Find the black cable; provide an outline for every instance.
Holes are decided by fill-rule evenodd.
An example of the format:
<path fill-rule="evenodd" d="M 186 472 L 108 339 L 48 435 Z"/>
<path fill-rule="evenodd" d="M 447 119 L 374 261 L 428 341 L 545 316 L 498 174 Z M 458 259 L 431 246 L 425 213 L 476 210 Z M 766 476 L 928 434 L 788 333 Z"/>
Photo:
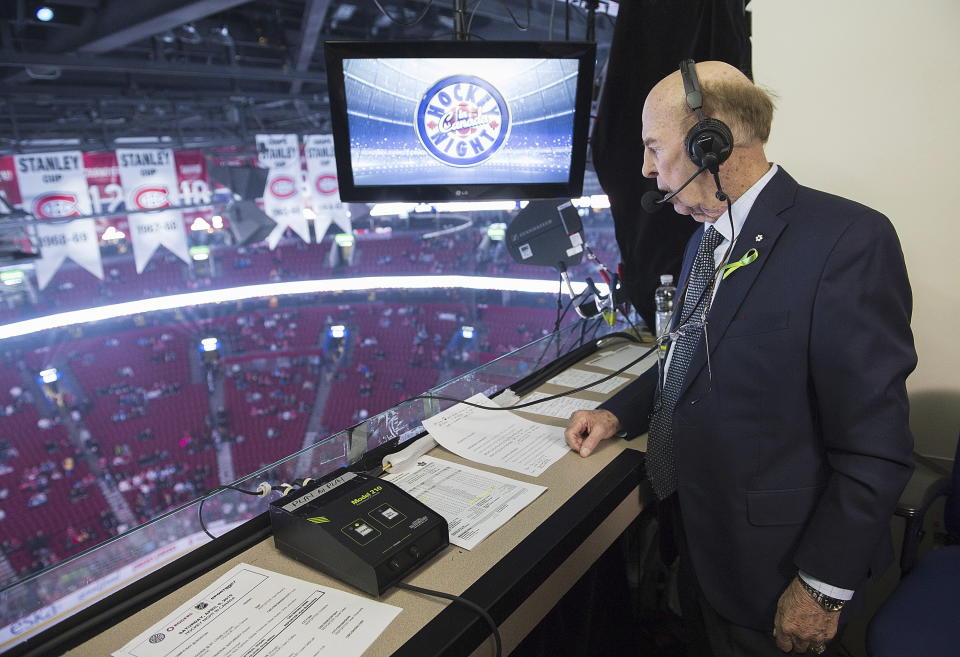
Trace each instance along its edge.
<path fill-rule="evenodd" d="M 530 25 L 530 0 L 527 0 L 526 4 L 527 16 L 526 20 L 527 24 L 526 26 L 522 26 L 517 20 L 505 0 L 500 0 L 501 3 L 516 27 L 520 31 L 527 31 Z"/>
<path fill-rule="evenodd" d="M 408 401 L 419 399 L 429 400 L 450 401 L 481 409 L 492 410 L 517 410 L 570 395 L 586 390 L 594 386 L 607 381 L 621 374 L 631 367 L 637 364 L 659 349 L 659 345 L 654 345 L 643 354 L 618 370 L 610 374 L 582 386 L 536 400 L 510 406 L 498 406 L 494 407 L 477 404 L 452 397 L 425 394 L 412 397 Z"/>
<path fill-rule="evenodd" d="M 376 5 L 384 16 L 394 23 L 403 27 L 410 27 L 416 25 L 421 22 L 431 8 L 433 0 L 428 0 L 427 5 L 418 17 L 411 22 L 406 22 L 398 20 L 388 13 L 379 0 L 373 0 Z"/>
<path fill-rule="evenodd" d="M 212 534 L 207 528 L 203 519 L 202 513 L 204 502 L 212 495 L 223 490 L 231 490 L 253 496 L 261 496 L 260 491 L 251 491 L 230 485 L 220 485 L 209 491 L 200 499 L 200 503 L 198 509 L 198 519 L 202 529 L 210 538 L 215 540 L 217 537 Z"/>
<path fill-rule="evenodd" d="M 490 628 L 495 644 L 495 653 L 496 657 L 501 657 L 502 653 L 502 642 L 499 628 L 494 620 L 487 611 L 477 604 L 463 597 L 447 593 L 419 587 L 401 582 L 396 583 L 396 587 L 418 593 L 447 599 L 465 606 L 474 611 L 484 619 Z"/>

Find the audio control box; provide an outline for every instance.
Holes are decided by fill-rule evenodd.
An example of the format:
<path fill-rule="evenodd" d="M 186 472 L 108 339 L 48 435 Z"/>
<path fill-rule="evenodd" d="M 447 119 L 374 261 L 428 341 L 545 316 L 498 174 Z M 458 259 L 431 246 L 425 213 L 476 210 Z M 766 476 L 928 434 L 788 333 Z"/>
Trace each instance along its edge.
<path fill-rule="evenodd" d="M 449 544 L 448 527 L 443 517 L 392 483 L 361 474 L 346 471 L 323 483 L 314 483 L 270 503 L 269 511 L 276 547 L 285 554 L 371 595 L 379 596 L 396 583 L 428 561 Z"/>

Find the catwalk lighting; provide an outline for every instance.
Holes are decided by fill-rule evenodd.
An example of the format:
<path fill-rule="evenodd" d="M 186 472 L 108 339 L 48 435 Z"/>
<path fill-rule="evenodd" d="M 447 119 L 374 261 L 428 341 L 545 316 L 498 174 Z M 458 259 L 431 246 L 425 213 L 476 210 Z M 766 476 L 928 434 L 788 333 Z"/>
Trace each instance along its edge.
<path fill-rule="evenodd" d="M 45 6 L 40 6 L 36 11 L 35 15 L 37 19 L 42 22 L 50 22 L 54 17 L 54 11 L 52 8 Z"/>
<path fill-rule="evenodd" d="M 336 293 L 378 290 L 466 289 L 471 290 L 524 292 L 542 294 L 556 294 L 557 281 L 480 276 L 446 275 L 399 276 L 374 276 L 338 279 L 320 279 L 251 285 L 162 296 L 54 314 L 0 325 L 0 340 L 45 331 L 56 328 L 146 313 L 214 303 L 225 303 L 249 299 L 288 295 Z M 587 288 L 584 282 L 572 282 L 575 295 Z M 608 286 L 598 283 L 597 287 L 603 296 L 608 292 Z"/>

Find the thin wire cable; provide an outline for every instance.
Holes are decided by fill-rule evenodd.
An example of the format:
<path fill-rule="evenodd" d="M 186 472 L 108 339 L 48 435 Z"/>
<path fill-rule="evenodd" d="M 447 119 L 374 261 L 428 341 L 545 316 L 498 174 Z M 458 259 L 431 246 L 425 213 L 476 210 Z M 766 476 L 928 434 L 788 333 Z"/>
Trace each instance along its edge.
<path fill-rule="evenodd" d="M 537 400 L 509 406 L 486 406 L 462 400 L 457 398 L 438 395 L 431 395 L 425 394 L 412 397 L 408 401 L 419 399 L 457 402 L 471 407 L 490 410 L 516 410 L 553 400 L 586 390 L 601 383 L 605 382 L 621 374 L 659 349 L 659 345 L 654 345 L 639 357 L 612 373 L 582 386 L 577 387 L 564 392 L 548 396 Z"/>
<path fill-rule="evenodd" d="M 222 485 L 210 490 L 200 501 L 198 509 L 198 519 L 202 529 L 210 538 L 214 540 L 219 537 L 213 535 L 207 528 L 204 522 L 202 513 L 204 502 L 211 496 L 218 492 L 225 490 L 231 490 L 253 496 L 261 496 L 260 491 L 251 491 L 230 485 Z"/>
<path fill-rule="evenodd" d="M 501 657 L 502 653 L 502 641 L 499 629 L 496 623 L 487 611 L 477 604 L 463 597 L 447 593 L 424 588 L 408 584 L 402 582 L 398 582 L 396 587 L 418 593 L 447 599 L 467 607 L 474 611 L 483 618 L 490 628 L 495 644 L 495 653 L 496 657 Z"/>
<path fill-rule="evenodd" d="M 431 8 L 433 0 L 428 0 L 427 5 L 418 17 L 411 22 L 399 21 L 388 13 L 379 0 L 373 0 L 376 5 L 384 16 L 389 19 L 393 23 L 403 27 L 410 27 L 416 25 L 421 22 Z"/>
<path fill-rule="evenodd" d="M 509 7 L 505 0 L 500 0 L 501 4 L 507 12 L 516 27 L 520 31 L 527 31 L 530 25 L 530 13 L 531 9 L 530 4 L 530 0 L 527 0 L 526 5 L 527 15 L 526 19 L 527 25 L 525 26 L 521 25 L 518 21 Z"/>
<path fill-rule="evenodd" d="M 468 36 L 471 32 L 472 25 L 477 9 L 484 0 L 477 0 L 472 9 L 469 17 L 467 22 L 466 29 Z"/>

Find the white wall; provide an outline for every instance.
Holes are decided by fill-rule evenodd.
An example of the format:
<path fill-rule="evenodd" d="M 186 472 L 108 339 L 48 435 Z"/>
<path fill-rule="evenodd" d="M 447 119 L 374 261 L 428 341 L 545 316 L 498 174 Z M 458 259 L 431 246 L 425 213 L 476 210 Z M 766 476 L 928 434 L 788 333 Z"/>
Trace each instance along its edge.
<path fill-rule="evenodd" d="M 779 96 L 767 157 L 783 165 L 800 183 L 865 203 L 890 216 L 901 238 L 914 295 L 913 327 L 920 363 L 908 382 L 912 407 L 911 419 L 919 452 L 952 459 L 960 425 L 960 200 L 960 21 L 959 0 L 753 0 L 753 60 L 755 80 Z"/>

